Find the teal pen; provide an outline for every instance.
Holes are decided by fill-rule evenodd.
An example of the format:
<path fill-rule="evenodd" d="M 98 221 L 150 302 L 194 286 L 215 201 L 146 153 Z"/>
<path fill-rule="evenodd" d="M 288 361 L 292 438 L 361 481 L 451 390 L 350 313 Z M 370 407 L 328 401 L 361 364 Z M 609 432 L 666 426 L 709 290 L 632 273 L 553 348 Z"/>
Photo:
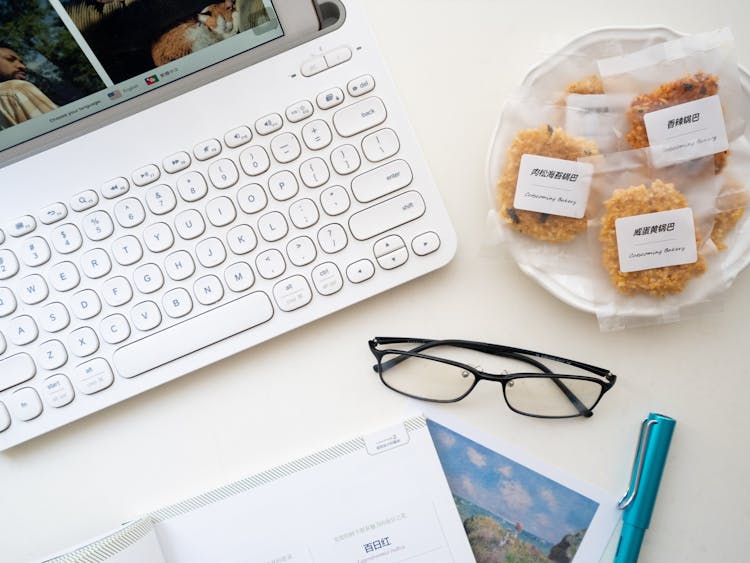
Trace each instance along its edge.
<path fill-rule="evenodd" d="M 659 414 L 651 413 L 642 423 L 628 490 L 618 504 L 618 508 L 623 510 L 623 522 L 621 534 L 614 559 L 614 563 L 635 563 L 638 559 L 639 553 L 645 532 L 649 525 L 676 421 L 672 418 Z"/>

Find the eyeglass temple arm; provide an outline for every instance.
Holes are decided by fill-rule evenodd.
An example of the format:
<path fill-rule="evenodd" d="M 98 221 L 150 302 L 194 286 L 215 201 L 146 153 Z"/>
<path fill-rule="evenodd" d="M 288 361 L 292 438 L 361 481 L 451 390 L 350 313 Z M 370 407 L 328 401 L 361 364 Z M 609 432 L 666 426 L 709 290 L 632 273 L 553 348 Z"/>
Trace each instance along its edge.
<path fill-rule="evenodd" d="M 560 362 L 588 371 L 609 379 L 615 376 L 609 370 L 567 358 L 557 356 L 535 351 L 501 345 L 462 340 L 435 340 L 415 338 L 377 337 L 369 342 L 372 350 L 375 346 L 381 344 L 404 343 L 409 343 L 430 344 L 430 346 L 419 347 L 419 350 L 433 346 L 437 343 L 471 349 L 494 355 L 505 356 L 509 353 L 523 354 L 542 358 Z M 416 348 L 410 351 L 414 352 L 418 351 Z"/>

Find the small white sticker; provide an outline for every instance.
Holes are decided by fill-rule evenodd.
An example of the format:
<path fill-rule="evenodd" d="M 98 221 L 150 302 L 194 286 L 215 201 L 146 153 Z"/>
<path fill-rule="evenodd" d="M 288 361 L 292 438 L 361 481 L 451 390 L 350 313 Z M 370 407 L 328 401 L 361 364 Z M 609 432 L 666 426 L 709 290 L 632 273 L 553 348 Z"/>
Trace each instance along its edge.
<path fill-rule="evenodd" d="M 593 171 L 593 164 L 527 154 L 522 155 L 514 201 L 514 206 L 518 209 L 582 219 L 585 213 Z"/>
<path fill-rule="evenodd" d="M 408 432 L 402 423 L 397 425 L 363 437 L 367 452 L 371 455 L 375 455 L 405 444 L 409 442 L 409 436 Z"/>
<path fill-rule="evenodd" d="M 653 163 L 657 168 L 722 152 L 728 149 L 728 141 L 721 103 L 718 95 L 708 97 L 644 114 L 644 118 Z"/>
<path fill-rule="evenodd" d="M 621 272 L 633 272 L 662 267 L 693 263 L 697 261 L 697 253 L 693 215 L 691 208 L 673 210 L 620 218 L 615 221 L 616 234 Z"/>

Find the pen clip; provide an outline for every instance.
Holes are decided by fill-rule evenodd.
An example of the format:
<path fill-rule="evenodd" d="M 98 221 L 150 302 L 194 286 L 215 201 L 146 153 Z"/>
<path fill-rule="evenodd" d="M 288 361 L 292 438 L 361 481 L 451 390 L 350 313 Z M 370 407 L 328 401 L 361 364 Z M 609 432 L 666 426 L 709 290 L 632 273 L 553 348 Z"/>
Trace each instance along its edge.
<path fill-rule="evenodd" d="M 645 451 L 652 426 L 656 425 L 659 421 L 655 420 L 644 419 L 642 423 L 631 475 L 630 484 L 628 489 L 618 503 L 617 508 L 623 510 L 631 504 L 637 495 L 645 460 Z"/>

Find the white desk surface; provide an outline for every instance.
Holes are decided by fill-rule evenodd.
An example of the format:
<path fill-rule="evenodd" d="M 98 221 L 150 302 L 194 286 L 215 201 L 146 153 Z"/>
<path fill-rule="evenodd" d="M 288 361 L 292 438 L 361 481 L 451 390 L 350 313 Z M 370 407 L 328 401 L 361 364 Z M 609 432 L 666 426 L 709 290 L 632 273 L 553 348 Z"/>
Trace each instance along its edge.
<path fill-rule="evenodd" d="M 493 385 L 482 385 L 464 402 L 443 408 L 458 417 L 592 483 L 619 494 L 628 480 L 640 420 L 651 410 L 670 414 L 678 421 L 655 511 L 643 548 L 641 562 L 747 562 L 750 551 L 750 487 L 746 486 L 750 465 L 746 433 L 750 423 L 750 365 L 745 348 L 750 307 L 750 272 L 743 273 L 727 294 L 721 313 L 667 325 L 602 334 L 594 317 L 563 304 L 527 278 L 508 258 L 490 259 L 480 254 L 486 212 L 485 155 L 501 103 L 535 63 L 583 32 L 602 26 L 662 24 L 686 33 L 732 26 L 741 63 L 750 67 L 747 0 L 639 1 L 599 4 L 577 0 L 506 2 L 483 0 L 365 0 L 371 21 L 458 232 L 459 246 L 455 259 L 444 269 L 27 443 L 0 455 L 0 562 L 27 561 L 92 537 L 142 513 L 398 420 L 408 403 L 384 387 L 372 371 L 367 339 L 380 335 L 476 339 L 556 353 L 609 368 L 620 377 L 591 419 L 547 422 L 512 414 Z"/>

